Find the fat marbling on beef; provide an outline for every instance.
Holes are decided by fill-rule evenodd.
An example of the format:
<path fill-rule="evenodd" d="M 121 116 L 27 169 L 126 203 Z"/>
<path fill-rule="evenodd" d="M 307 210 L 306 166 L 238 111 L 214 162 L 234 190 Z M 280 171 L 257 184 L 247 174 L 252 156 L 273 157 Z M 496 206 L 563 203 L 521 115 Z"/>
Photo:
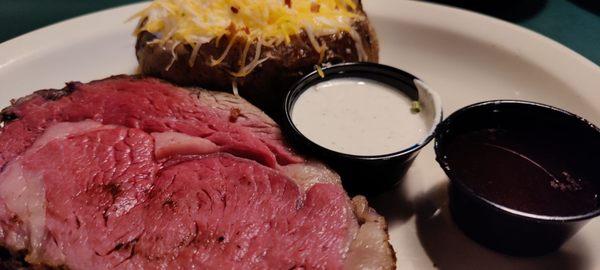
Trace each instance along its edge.
<path fill-rule="evenodd" d="M 240 98 L 229 94 L 196 89 L 184 89 L 150 78 L 117 76 L 85 84 L 71 82 L 62 90 L 42 90 L 16 101 L 1 113 L 3 125 L 0 135 L 0 245 L 12 255 L 10 261 L 3 255 L 0 267 L 41 267 L 79 269 L 389 269 L 395 268 L 395 258 L 388 241 L 385 220 L 370 208 L 363 197 L 349 198 L 341 186 L 339 176 L 320 163 L 297 155 L 283 142 L 278 126 L 259 110 Z"/>

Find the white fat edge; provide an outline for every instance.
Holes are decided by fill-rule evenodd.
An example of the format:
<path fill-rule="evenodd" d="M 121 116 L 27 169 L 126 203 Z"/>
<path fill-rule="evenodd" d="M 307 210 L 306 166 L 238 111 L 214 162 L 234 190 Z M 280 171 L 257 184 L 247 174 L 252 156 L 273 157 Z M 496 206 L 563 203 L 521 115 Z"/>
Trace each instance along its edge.
<path fill-rule="evenodd" d="M 38 138 L 22 155 L 14 160 L 9 162 L 4 170 L 0 175 L 0 201 L 4 202 L 8 210 L 17 215 L 27 228 L 30 234 L 26 237 L 29 241 L 29 253 L 26 258 L 28 262 L 33 263 L 41 259 L 40 256 L 45 233 L 46 203 L 44 177 L 41 173 L 25 170 L 22 165 L 22 157 L 32 155 L 44 146 L 51 141 L 62 139 L 79 134 L 95 130 L 102 130 L 116 127 L 112 125 L 104 125 L 92 120 L 85 120 L 77 123 L 58 123 L 46 129 L 43 135 Z"/>
<path fill-rule="evenodd" d="M 29 233 L 29 253 L 25 259 L 29 262 L 36 262 L 40 260 L 43 239 L 45 234 L 46 208 L 45 186 L 43 181 L 43 177 L 40 173 L 32 172 L 23 169 L 21 162 L 17 159 L 7 166 L 4 172 L 0 176 L 0 197 L 5 204 L 8 210 L 16 214 L 27 228 Z"/>
<path fill-rule="evenodd" d="M 294 181 L 301 189 L 305 193 L 316 184 L 326 184 L 341 185 L 341 177 L 335 172 L 325 165 L 319 162 L 310 160 L 306 160 L 306 162 L 297 164 L 291 164 L 278 167 L 284 174 Z"/>
<path fill-rule="evenodd" d="M 80 134 L 94 130 L 97 130 L 113 128 L 116 126 L 112 125 L 104 125 L 96 121 L 89 119 L 78 122 L 63 122 L 57 123 L 47 128 L 44 132 L 32 145 L 23 155 L 37 151 L 49 142 L 53 140 L 62 139 L 75 135 Z"/>
<path fill-rule="evenodd" d="M 434 133 L 436 126 L 441 122 L 442 118 L 442 104 L 441 99 L 438 93 L 434 91 L 426 84 L 422 81 L 418 79 L 414 79 L 413 81 L 418 91 L 419 98 L 419 102 L 421 106 L 421 113 L 425 114 L 430 129 L 427 135 L 423 140 L 424 141 L 430 136 Z"/>

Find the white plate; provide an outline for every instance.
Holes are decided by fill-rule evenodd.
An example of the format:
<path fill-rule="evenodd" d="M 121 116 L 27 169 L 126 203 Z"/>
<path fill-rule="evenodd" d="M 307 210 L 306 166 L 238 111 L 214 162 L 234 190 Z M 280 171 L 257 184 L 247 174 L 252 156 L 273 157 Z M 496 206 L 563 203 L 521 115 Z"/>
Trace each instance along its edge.
<path fill-rule="evenodd" d="M 525 99 L 554 105 L 584 116 L 596 124 L 600 123 L 600 68 L 584 58 L 559 44 L 525 29 L 488 17 L 456 9 L 419 2 L 407 1 L 370 0 L 364 2 L 380 38 L 382 50 L 381 57 L 383 63 L 398 67 L 417 75 L 441 94 L 446 114 L 468 104 L 483 100 L 501 98 Z M 505 256 L 485 249 L 466 238 L 452 223 L 447 214 L 445 186 L 447 179 L 435 162 L 430 145 L 420 155 L 399 190 L 382 196 L 374 203 L 389 221 L 392 242 L 397 253 L 399 269 L 548 269 L 600 269 L 600 219 L 590 223 L 558 252 L 547 256 L 530 259 L 522 259 Z M 41 88 L 60 88 L 65 81 L 75 80 L 86 81 L 120 73 L 134 73 L 137 65 L 134 54 L 134 38 L 131 34 L 135 22 L 124 23 L 130 16 L 142 8 L 145 4 L 136 4 L 84 16 L 44 28 L 0 44 L 0 105 L 5 106 L 10 98 L 19 97 Z"/>

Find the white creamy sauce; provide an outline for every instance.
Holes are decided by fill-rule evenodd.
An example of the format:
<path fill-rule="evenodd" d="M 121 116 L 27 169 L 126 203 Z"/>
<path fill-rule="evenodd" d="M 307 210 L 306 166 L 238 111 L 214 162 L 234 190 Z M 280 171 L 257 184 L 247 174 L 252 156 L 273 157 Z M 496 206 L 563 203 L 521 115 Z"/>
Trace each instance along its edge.
<path fill-rule="evenodd" d="M 423 112 L 415 113 L 411 111 L 412 100 L 405 94 L 392 87 L 373 80 L 358 78 L 339 78 L 320 83 L 310 87 L 298 98 L 292 109 L 291 116 L 293 122 L 297 129 L 309 139 L 317 144 L 334 151 L 342 153 L 364 156 L 380 155 L 394 153 L 418 144 L 427 136 L 429 129 L 427 118 Z"/>

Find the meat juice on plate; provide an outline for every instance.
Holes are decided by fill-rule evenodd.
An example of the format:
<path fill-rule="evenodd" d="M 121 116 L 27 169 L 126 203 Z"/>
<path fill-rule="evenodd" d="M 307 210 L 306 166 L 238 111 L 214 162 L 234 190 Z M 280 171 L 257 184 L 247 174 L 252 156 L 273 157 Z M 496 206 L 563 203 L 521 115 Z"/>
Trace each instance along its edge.
<path fill-rule="evenodd" d="M 390 154 L 413 146 L 421 142 L 428 132 L 427 121 L 422 113 L 418 113 L 411 109 L 413 102 L 409 97 L 399 90 L 385 84 L 373 80 L 361 78 L 336 78 L 312 86 L 303 92 L 294 105 L 291 116 L 293 122 L 300 132 L 310 140 L 328 149 L 347 154 L 367 156 Z"/>

